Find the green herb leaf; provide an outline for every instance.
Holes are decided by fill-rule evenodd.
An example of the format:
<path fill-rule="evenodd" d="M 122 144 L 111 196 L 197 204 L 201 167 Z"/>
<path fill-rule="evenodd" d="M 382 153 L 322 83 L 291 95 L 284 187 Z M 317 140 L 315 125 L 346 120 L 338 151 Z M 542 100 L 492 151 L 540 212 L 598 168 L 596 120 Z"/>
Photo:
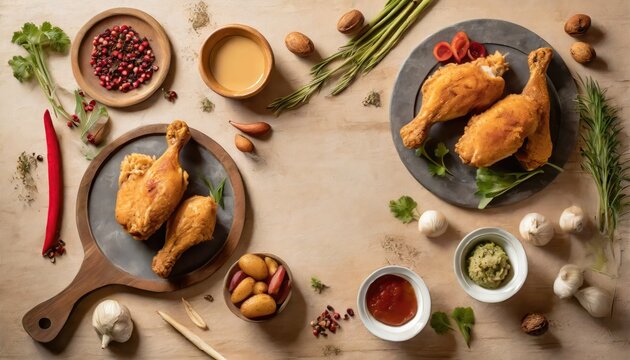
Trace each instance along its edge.
<path fill-rule="evenodd" d="M 437 311 L 432 314 L 430 321 L 430 325 L 436 333 L 441 335 L 446 333 L 450 330 L 453 330 L 450 325 L 450 321 L 447 314 L 445 312 Z"/>
<path fill-rule="evenodd" d="M 44 22 L 41 27 L 40 30 L 44 36 L 42 41 L 42 45 L 47 45 L 51 47 L 54 51 L 63 53 L 67 50 L 70 44 L 70 39 L 61 28 L 52 25 L 48 22 Z"/>
<path fill-rule="evenodd" d="M 474 313 L 471 307 L 457 307 L 452 311 L 451 317 L 455 320 L 462 335 L 468 347 L 470 348 L 470 343 L 472 327 L 475 323 Z"/>
<path fill-rule="evenodd" d="M 417 218 L 417 211 L 416 213 L 417 204 L 415 200 L 408 196 L 402 196 L 397 200 L 390 200 L 389 205 L 390 210 L 393 215 L 398 219 L 404 223 L 408 223 L 412 221 Z"/>
<path fill-rule="evenodd" d="M 529 172 L 504 173 L 492 170 L 488 168 L 477 168 L 476 178 L 477 190 L 475 194 L 481 198 L 478 207 L 479 209 L 483 209 L 495 198 L 504 194 L 511 189 L 517 186 L 523 182 L 536 175 L 545 172 L 541 169 Z"/>
<path fill-rule="evenodd" d="M 223 178 L 222 180 L 217 187 L 213 187 L 212 181 L 206 178 L 202 178 L 207 187 L 209 188 L 211 197 L 213 198 L 218 205 L 222 208 L 224 208 L 223 196 L 224 186 L 227 179 L 228 178 Z"/>
<path fill-rule="evenodd" d="M 19 56 L 15 56 L 8 62 L 12 69 L 14 77 L 21 82 L 28 80 L 33 76 L 34 70 L 34 62 L 33 58 L 30 54 L 28 57 Z"/>
<path fill-rule="evenodd" d="M 326 288 L 328 288 L 328 286 L 321 282 L 317 277 L 313 276 L 312 278 L 311 276 L 311 286 L 316 292 L 320 293 Z"/>
<path fill-rule="evenodd" d="M 425 141 L 420 147 L 416 149 L 415 154 L 418 157 L 422 157 L 426 158 L 430 162 L 427 164 L 430 173 L 435 176 L 445 176 L 448 172 L 448 174 L 453 175 L 444 164 L 444 156 L 448 154 L 449 150 L 443 142 L 438 143 L 438 144 L 434 151 L 435 156 L 439 159 L 439 162 L 433 159 L 426 150 L 425 145 L 427 142 Z"/>

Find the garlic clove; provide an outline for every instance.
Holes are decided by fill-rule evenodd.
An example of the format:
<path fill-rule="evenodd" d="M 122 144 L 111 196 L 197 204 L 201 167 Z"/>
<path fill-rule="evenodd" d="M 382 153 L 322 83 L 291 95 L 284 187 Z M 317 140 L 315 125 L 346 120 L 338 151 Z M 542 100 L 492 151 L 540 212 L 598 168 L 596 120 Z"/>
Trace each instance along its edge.
<path fill-rule="evenodd" d="M 571 264 L 567 264 L 561 268 L 554 282 L 553 287 L 553 291 L 558 297 L 562 299 L 570 297 L 574 295 L 583 284 L 583 269 L 576 265 Z"/>
<path fill-rule="evenodd" d="M 536 246 L 544 246 L 550 242 L 554 235 L 553 225 L 542 215 L 537 213 L 531 213 L 524 216 L 519 225 L 519 231 L 523 239 L 531 243 Z"/>
<path fill-rule="evenodd" d="M 592 286 L 580 290 L 574 295 L 582 306 L 584 307 L 591 316 L 598 318 L 604 317 L 610 314 L 612 307 L 613 298 L 608 292 L 598 287 Z"/>
<path fill-rule="evenodd" d="M 572 206 L 565 209 L 562 213 L 559 220 L 559 225 L 563 232 L 577 233 L 581 232 L 583 229 L 585 221 L 584 212 L 580 207 L 576 206 Z"/>
<path fill-rule="evenodd" d="M 434 210 L 428 210 L 423 213 L 420 217 L 418 221 L 418 227 L 420 232 L 428 237 L 437 237 L 441 235 L 446 231 L 448 227 L 448 223 L 445 216 L 441 212 Z"/>

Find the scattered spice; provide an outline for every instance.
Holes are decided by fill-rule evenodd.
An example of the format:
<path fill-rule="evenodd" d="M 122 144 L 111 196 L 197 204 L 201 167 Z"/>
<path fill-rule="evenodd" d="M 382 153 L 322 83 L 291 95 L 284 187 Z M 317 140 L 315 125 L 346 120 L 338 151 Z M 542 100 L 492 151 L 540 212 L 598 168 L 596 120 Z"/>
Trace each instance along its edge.
<path fill-rule="evenodd" d="M 384 240 L 381 241 L 381 245 L 382 249 L 386 251 L 393 258 L 394 262 L 399 263 L 405 266 L 410 268 L 414 268 L 416 263 L 416 258 L 420 253 L 420 251 L 413 247 L 405 243 L 403 239 L 390 236 L 386 236 Z M 386 257 L 387 261 L 391 263 L 388 257 Z"/>
<path fill-rule="evenodd" d="M 33 172 L 37 167 L 40 156 L 43 162 L 43 155 L 36 155 L 35 153 L 29 154 L 22 152 L 18 157 L 16 166 L 16 170 L 12 180 L 17 183 L 14 188 L 18 193 L 17 195 L 19 200 L 29 205 L 33 202 L 38 191 L 33 175 Z"/>
<path fill-rule="evenodd" d="M 163 97 L 170 102 L 174 103 L 178 96 L 176 92 L 172 90 L 168 90 L 168 91 L 163 88 L 162 89 Z"/>
<path fill-rule="evenodd" d="M 209 113 L 213 111 L 215 107 L 214 103 L 212 102 L 207 98 L 203 98 L 201 101 L 201 109 L 204 113 L 205 112 Z"/>
<path fill-rule="evenodd" d="M 320 281 L 317 277 L 313 276 L 312 278 L 311 276 L 311 286 L 317 293 L 321 293 L 324 289 L 330 287 Z"/>
<path fill-rule="evenodd" d="M 190 15 L 189 21 L 193 29 L 193 30 L 197 31 L 202 28 L 206 26 L 210 23 L 210 19 L 207 11 L 208 7 L 206 3 L 202 1 L 198 1 L 193 7 L 191 17 Z"/>
<path fill-rule="evenodd" d="M 204 298 L 206 300 L 210 302 L 213 302 L 214 300 L 213 296 L 208 294 L 209 295 L 205 295 Z"/>
<path fill-rule="evenodd" d="M 362 102 L 363 106 L 367 107 L 368 106 L 381 107 L 381 103 L 380 92 L 377 92 L 372 90 L 363 100 Z"/>
<path fill-rule="evenodd" d="M 125 24 L 106 29 L 101 33 L 93 38 L 93 47 L 90 60 L 94 75 L 98 77 L 100 85 L 108 90 L 115 90 L 126 92 L 137 88 L 142 84 L 149 81 L 153 73 L 159 70 L 158 66 L 153 64 L 155 60 L 155 55 L 147 38 L 141 36 L 129 25 Z"/>
<path fill-rule="evenodd" d="M 342 351 L 339 347 L 332 345 L 327 345 L 322 348 L 322 352 L 323 356 L 330 356 L 332 355 L 336 356 L 341 354 L 343 352 Z"/>
<path fill-rule="evenodd" d="M 318 316 L 316 320 L 311 320 L 309 324 L 312 329 L 312 332 L 315 337 L 323 336 L 324 337 L 328 336 L 327 330 L 334 334 L 342 326 L 336 321 L 341 318 L 341 314 L 335 312 L 333 307 L 331 305 L 327 305 L 326 309 Z M 344 319 L 347 320 L 349 315 L 354 317 L 354 311 L 350 308 L 348 308 L 347 312 L 344 316 Z"/>

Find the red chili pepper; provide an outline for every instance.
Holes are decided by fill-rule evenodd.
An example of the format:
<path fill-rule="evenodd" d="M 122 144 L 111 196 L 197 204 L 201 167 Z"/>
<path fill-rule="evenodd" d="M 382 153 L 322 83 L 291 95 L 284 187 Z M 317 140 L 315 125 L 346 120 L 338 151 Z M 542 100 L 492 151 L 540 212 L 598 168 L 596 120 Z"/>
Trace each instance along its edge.
<path fill-rule="evenodd" d="M 62 191 L 61 165 L 60 148 L 59 144 L 49 111 L 47 109 L 44 115 L 44 124 L 46 137 L 48 166 L 49 194 L 49 204 L 45 240 L 42 252 L 42 256 L 57 243 L 60 219 Z"/>

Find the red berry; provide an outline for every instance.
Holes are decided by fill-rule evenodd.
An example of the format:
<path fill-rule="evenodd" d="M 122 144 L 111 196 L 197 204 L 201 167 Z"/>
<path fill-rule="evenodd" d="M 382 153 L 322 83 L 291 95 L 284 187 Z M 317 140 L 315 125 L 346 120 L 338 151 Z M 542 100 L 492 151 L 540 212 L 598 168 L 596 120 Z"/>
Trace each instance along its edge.
<path fill-rule="evenodd" d="M 67 123 L 66 123 L 69 128 L 72 128 L 73 126 L 73 125 L 72 121 L 67 121 Z"/>

